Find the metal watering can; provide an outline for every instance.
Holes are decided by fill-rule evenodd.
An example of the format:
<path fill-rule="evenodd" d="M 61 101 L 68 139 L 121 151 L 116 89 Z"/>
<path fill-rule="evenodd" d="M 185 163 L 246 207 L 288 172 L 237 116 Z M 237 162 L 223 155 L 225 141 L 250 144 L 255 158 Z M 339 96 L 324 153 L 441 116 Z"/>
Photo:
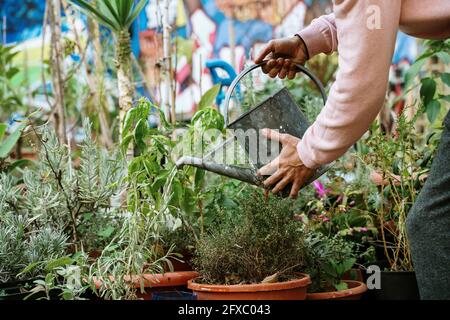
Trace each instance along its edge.
<path fill-rule="evenodd" d="M 262 158 L 260 154 L 260 147 L 269 144 L 268 140 L 257 133 L 257 141 L 247 142 L 245 134 L 251 129 L 258 133 L 265 128 L 279 130 L 280 133 L 286 133 L 301 139 L 310 125 L 307 119 L 298 106 L 287 89 L 283 88 L 249 111 L 243 114 L 229 124 L 228 111 L 232 95 L 236 87 L 243 77 L 253 70 L 263 66 L 266 62 L 246 68 L 231 84 L 228 90 L 225 101 L 225 112 L 224 116 L 227 129 L 233 129 L 233 137 L 220 145 L 214 150 L 202 158 L 189 157 L 185 156 L 179 159 L 176 164 L 177 168 L 181 168 L 186 165 L 193 166 L 199 168 L 261 187 L 264 187 L 263 182 L 266 177 L 258 176 L 257 171 L 277 157 L 282 146 L 276 142 L 276 150 L 270 149 Z M 236 143 L 236 139 L 250 161 L 250 167 L 221 164 L 212 160 L 213 155 L 230 143 Z M 311 79 L 318 88 L 325 104 L 327 99 L 324 87 L 318 78 L 302 65 L 297 65 L 299 72 L 303 73 Z M 327 171 L 333 165 L 327 165 L 318 168 L 316 172 L 305 185 L 312 183 Z M 291 186 L 287 186 L 279 195 L 288 196 Z M 256 152 L 251 152 L 251 148 L 255 149 L 256 144 Z"/>

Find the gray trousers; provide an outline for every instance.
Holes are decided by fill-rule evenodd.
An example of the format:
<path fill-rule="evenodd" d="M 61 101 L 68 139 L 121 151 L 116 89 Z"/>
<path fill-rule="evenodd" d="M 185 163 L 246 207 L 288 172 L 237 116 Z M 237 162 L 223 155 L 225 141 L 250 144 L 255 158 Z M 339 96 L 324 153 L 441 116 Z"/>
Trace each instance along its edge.
<path fill-rule="evenodd" d="M 437 154 L 434 160 L 429 176 L 412 209 L 407 218 L 407 233 L 410 245 L 413 262 L 421 298 L 427 300 L 450 299 L 450 111 L 444 122 L 444 129 Z"/>

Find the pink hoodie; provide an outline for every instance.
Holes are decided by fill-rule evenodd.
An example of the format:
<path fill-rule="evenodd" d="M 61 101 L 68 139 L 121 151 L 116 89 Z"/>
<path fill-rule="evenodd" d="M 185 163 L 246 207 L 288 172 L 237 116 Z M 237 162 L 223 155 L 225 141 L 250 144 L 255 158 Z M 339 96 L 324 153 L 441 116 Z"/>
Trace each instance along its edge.
<path fill-rule="evenodd" d="M 328 54 L 339 50 L 339 69 L 327 103 L 315 122 L 307 131 L 297 148 L 301 159 L 307 167 L 314 168 L 332 162 L 344 154 L 367 130 L 378 114 L 383 104 L 387 88 L 389 71 L 395 46 L 397 32 L 399 29 L 412 36 L 429 39 L 445 39 L 450 37 L 450 0 L 333 0 L 334 14 L 326 15 L 314 20 L 310 26 L 299 32 L 306 44 L 311 57 L 320 53 Z"/>

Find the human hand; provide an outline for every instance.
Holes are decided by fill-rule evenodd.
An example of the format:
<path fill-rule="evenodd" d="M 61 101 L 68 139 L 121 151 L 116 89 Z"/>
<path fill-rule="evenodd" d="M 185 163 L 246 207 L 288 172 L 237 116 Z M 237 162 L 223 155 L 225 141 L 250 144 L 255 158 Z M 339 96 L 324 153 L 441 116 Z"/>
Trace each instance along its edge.
<path fill-rule="evenodd" d="M 267 176 L 272 175 L 268 179 L 264 181 L 264 187 L 270 188 L 274 185 L 276 186 L 271 191 L 276 194 L 283 190 L 288 184 L 292 184 L 290 195 L 293 199 L 297 198 L 299 191 L 310 177 L 315 173 L 314 169 L 307 168 L 302 162 L 298 154 L 297 146 L 300 141 L 301 140 L 288 134 L 282 134 L 274 130 L 265 129 L 261 132 L 265 137 L 271 140 L 280 142 L 283 147 L 279 156 L 270 163 L 263 167 L 257 173 L 262 176 Z"/>
<path fill-rule="evenodd" d="M 296 64 L 304 64 L 308 58 L 308 52 L 306 47 L 303 42 L 298 36 L 294 36 L 294 37 L 271 40 L 255 60 L 255 63 L 259 64 L 265 59 L 269 61 L 262 67 L 263 72 L 273 78 L 277 76 L 281 79 L 294 79 L 297 72 Z"/>

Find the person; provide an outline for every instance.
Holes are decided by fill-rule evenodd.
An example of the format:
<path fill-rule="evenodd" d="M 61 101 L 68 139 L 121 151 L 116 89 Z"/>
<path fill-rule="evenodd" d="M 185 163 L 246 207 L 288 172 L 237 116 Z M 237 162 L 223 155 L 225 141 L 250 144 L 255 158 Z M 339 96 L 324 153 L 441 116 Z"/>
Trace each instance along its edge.
<path fill-rule="evenodd" d="M 255 60 L 256 64 L 268 60 L 262 70 L 271 77 L 294 79 L 296 73 L 295 63 L 303 64 L 312 57 L 320 53 L 330 54 L 335 51 L 339 52 L 339 68 L 326 105 L 301 140 L 295 137 L 267 129 L 262 133 L 269 138 L 283 144 L 279 157 L 258 171 L 261 176 L 271 176 L 263 183 L 276 194 L 292 183 L 291 197 L 295 198 L 306 180 L 311 177 L 319 166 L 330 163 L 344 154 L 368 129 L 382 108 L 387 88 L 389 71 L 395 47 L 397 33 L 399 29 L 405 33 L 419 38 L 441 40 L 450 38 L 450 0 L 333 0 L 333 13 L 313 20 L 309 26 L 290 38 L 284 38 L 270 41 Z M 437 154 L 433 163 L 430 174 L 407 219 L 407 232 L 420 293 L 422 299 L 450 299 L 450 169 L 450 111 L 444 122 L 444 129 Z"/>

